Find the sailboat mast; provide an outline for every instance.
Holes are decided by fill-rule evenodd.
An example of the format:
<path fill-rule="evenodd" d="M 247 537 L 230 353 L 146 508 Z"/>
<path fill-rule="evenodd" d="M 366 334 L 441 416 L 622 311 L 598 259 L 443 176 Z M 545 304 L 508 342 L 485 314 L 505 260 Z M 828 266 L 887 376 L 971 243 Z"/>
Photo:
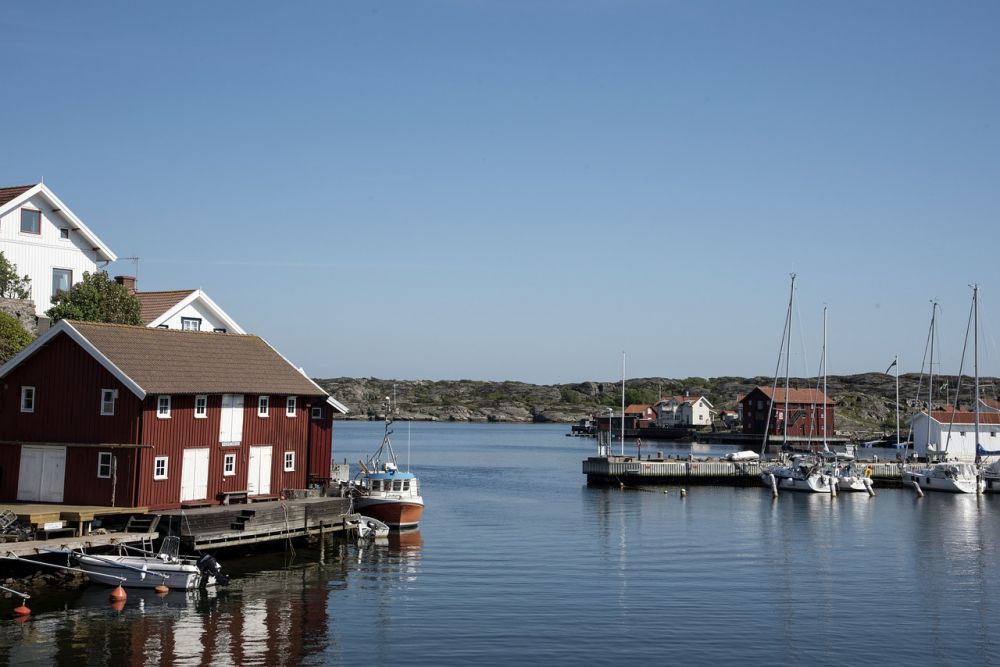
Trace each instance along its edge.
<path fill-rule="evenodd" d="M 621 455 L 624 456 L 624 449 L 625 417 L 625 382 L 626 372 L 625 368 L 626 358 L 626 354 L 623 350 L 622 377 L 622 394 L 621 407 L 622 411 L 621 418 L 621 432 L 620 436 L 621 440 Z"/>
<path fill-rule="evenodd" d="M 896 393 L 896 428 L 897 440 L 896 442 L 897 448 L 900 443 L 900 422 L 899 399 L 899 376 L 898 353 L 894 358 Z"/>
<path fill-rule="evenodd" d="M 934 382 L 933 378 L 934 348 L 936 324 L 936 312 L 938 305 L 936 301 L 932 301 L 932 317 L 930 327 L 929 377 L 927 416 L 928 415 L 926 440 L 927 446 L 927 456 L 930 457 L 931 423 L 931 414 L 933 402 L 933 388 Z"/>
<path fill-rule="evenodd" d="M 980 457 L 979 453 L 980 447 L 979 437 L 980 429 L 980 393 L 978 363 L 978 319 L 979 315 L 978 294 L 978 284 L 974 284 L 973 289 L 974 327 L 974 390 L 975 394 L 974 398 L 975 402 L 975 443 L 976 451 L 975 458 L 978 464 Z"/>
<path fill-rule="evenodd" d="M 787 445 L 787 437 L 789 414 L 788 415 L 789 397 L 789 376 L 790 370 L 789 366 L 790 346 L 791 324 L 793 308 L 794 284 L 796 278 L 796 274 L 792 272 L 788 311 L 788 315 L 786 319 L 786 340 L 787 342 L 785 352 L 785 386 L 783 423 L 783 446 Z"/>
<path fill-rule="evenodd" d="M 824 305 L 823 314 L 823 352 L 822 356 L 823 376 L 823 435 L 822 442 L 824 451 L 829 451 L 827 440 L 827 427 L 829 415 L 828 413 L 827 392 L 827 306 Z"/>

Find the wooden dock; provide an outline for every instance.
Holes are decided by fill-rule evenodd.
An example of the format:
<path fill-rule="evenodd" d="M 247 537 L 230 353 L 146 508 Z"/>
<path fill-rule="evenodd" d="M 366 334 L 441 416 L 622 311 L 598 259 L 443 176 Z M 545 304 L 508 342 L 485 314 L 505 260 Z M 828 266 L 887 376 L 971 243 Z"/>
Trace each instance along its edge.
<path fill-rule="evenodd" d="M 177 535 L 185 545 L 196 550 L 239 546 L 340 532 L 349 518 L 350 501 L 346 498 L 312 497 L 245 504 L 155 512 L 159 517 L 159 530 L 163 533 Z"/>
<path fill-rule="evenodd" d="M 151 536 L 147 533 L 109 533 L 105 534 L 93 534 L 81 537 L 74 536 L 53 538 L 44 540 L 34 540 L 4 543 L 0 544 L 0 558 L 7 557 L 30 557 L 46 554 L 45 549 L 58 550 L 76 550 L 83 549 L 88 551 L 93 548 L 112 546 L 123 544 L 137 543 Z"/>
<path fill-rule="evenodd" d="M 587 477 L 588 484 L 596 485 L 619 484 L 633 485 L 650 484 L 696 485 L 759 486 L 762 466 L 759 462 L 735 462 L 715 460 L 685 460 L 643 459 L 626 456 L 594 457 L 583 460 L 582 471 Z M 875 488 L 902 487 L 899 465 L 895 463 L 861 462 L 855 464 L 862 467 L 870 467 Z"/>
<path fill-rule="evenodd" d="M 148 512 L 148 507 L 114 507 L 47 503 L 0 503 L 0 511 L 9 510 L 15 514 L 23 525 L 30 526 L 35 530 L 42 529 L 45 525 L 61 522 L 74 528 L 76 536 L 81 537 L 90 532 L 90 525 L 97 517 L 124 515 L 142 515 Z"/>

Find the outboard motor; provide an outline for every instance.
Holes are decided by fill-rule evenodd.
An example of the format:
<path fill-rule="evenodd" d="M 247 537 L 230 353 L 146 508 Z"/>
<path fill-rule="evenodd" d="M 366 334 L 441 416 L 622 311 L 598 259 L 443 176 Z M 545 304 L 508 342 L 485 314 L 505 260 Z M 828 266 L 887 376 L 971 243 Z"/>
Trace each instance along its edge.
<path fill-rule="evenodd" d="M 197 560 L 196 564 L 199 570 L 207 577 L 213 577 L 218 585 L 227 585 L 229 582 L 229 577 L 222 573 L 222 568 L 214 557 L 208 554 L 204 554 Z"/>

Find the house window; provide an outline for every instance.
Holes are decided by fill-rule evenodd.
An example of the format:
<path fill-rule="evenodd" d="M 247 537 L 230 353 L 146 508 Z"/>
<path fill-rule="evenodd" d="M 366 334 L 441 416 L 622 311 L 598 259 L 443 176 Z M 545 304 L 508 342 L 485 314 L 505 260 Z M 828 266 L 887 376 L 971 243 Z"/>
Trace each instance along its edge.
<path fill-rule="evenodd" d="M 112 462 L 112 456 L 111 452 L 99 452 L 98 457 L 97 478 L 111 478 Z"/>
<path fill-rule="evenodd" d="M 33 413 L 35 405 L 35 387 L 31 386 L 22 386 L 21 391 L 21 412 L 26 413 Z"/>
<path fill-rule="evenodd" d="M 41 212 L 37 210 L 21 208 L 21 223 L 20 232 L 39 235 L 40 231 Z"/>
<path fill-rule="evenodd" d="M 318 406 L 314 406 L 311 410 L 312 419 L 322 419 L 322 407 Z"/>
<path fill-rule="evenodd" d="M 200 418 L 202 419 L 207 418 L 207 395 L 195 395 L 195 407 L 194 414 L 195 418 Z"/>
<path fill-rule="evenodd" d="M 164 480 L 168 478 L 168 457 L 164 456 L 162 457 L 156 457 L 154 460 L 154 465 L 153 480 Z"/>
<path fill-rule="evenodd" d="M 230 453 L 224 455 L 224 468 L 223 472 L 224 476 L 235 476 L 236 460 L 236 453 Z"/>
<path fill-rule="evenodd" d="M 284 471 L 286 472 L 295 471 L 295 451 L 286 451 L 284 454 Z"/>
<path fill-rule="evenodd" d="M 286 416 L 292 417 L 296 416 L 296 409 L 297 397 L 293 396 L 287 397 L 286 410 Z"/>
<path fill-rule="evenodd" d="M 52 274 L 52 296 L 54 296 L 61 291 L 68 292 L 72 285 L 72 270 L 59 268 L 54 268 Z"/>
<path fill-rule="evenodd" d="M 188 331 L 200 331 L 201 323 L 202 322 L 201 318 L 181 317 L 181 329 Z"/>
<path fill-rule="evenodd" d="M 70 238 L 70 229 L 66 228 L 60 228 L 60 239 L 67 240 Z"/>
<path fill-rule="evenodd" d="M 111 416 L 115 414 L 115 400 L 117 396 L 117 390 L 111 389 L 101 389 L 101 410 L 100 414 L 103 416 Z"/>
<path fill-rule="evenodd" d="M 258 416 L 263 417 L 269 417 L 269 396 L 260 396 L 258 399 Z"/>
<path fill-rule="evenodd" d="M 157 409 L 157 418 L 170 418 L 171 414 L 171 397 L 168 395 L 158 396 Z"/>

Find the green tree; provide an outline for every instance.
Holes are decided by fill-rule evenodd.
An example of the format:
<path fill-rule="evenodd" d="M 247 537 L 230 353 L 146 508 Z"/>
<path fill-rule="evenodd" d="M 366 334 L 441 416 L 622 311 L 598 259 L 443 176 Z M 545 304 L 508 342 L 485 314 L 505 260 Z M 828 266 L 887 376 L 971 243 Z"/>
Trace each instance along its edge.
<path fill-rule="evenodd" d="M 26 275 L 19 277 L 17 270 L 17 266 L 9 261 L 0 250 L 0 297 L 21 299 L 25 299 L 29 298 L 30 292 L 30 278 Z"/>
<path fill-rule="evenodd" d="M 135 325 L 143 324 L 141 316 L 141 305 L 138 299 L 124 286 L 111 279 L 105 271 L 99 271 L 94 273 L 84 272 L 82 281 L 73 286 L 68 292 L 62 290 L 52 297 L 53 306 L 45 313 L 54 322 L 62 319 Z"/>
<path fill-rule="evenodd" d="M 23 326 L 19 320 L 5 313 L 0 312 L 0 363 L 4 363 L 8 361 L 22 349 L 32 341 L 34 337 Z"/>

